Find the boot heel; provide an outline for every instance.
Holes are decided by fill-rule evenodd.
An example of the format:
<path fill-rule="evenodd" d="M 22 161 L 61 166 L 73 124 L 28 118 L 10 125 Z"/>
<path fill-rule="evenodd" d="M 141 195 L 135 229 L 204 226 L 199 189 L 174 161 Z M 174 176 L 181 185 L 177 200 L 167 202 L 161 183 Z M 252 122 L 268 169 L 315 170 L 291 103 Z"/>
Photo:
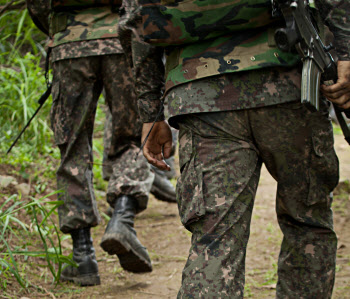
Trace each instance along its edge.
<path fill-rule="evenodd" d="M 116 254 L 118 256 L 121 265 L 125 270 L 137 273 L 148 272 L 152 272 L 152 264 L 148 253 L 145 247 L 141 244 L 136 235 L 136 233 L 133 227 L 136 208 L 136 201 L 128 196 L 124 195 L 122 197 L 118 198 L 115 204 L 113 215 L 108 224 L 104 235 L 102 238 L 100 245 L 104 251 L 105 251 L 110 255 Z"/>
<path fill-rule="evenodd" d="M 109 255 L 120 254 L 124 254 L 130 251 L 131 247 L 124 236 L 124 234 L 118 233 L 109 233 L 104 235 L 100 244 L 100 245 L 104 251 L 106 251 Z"/>

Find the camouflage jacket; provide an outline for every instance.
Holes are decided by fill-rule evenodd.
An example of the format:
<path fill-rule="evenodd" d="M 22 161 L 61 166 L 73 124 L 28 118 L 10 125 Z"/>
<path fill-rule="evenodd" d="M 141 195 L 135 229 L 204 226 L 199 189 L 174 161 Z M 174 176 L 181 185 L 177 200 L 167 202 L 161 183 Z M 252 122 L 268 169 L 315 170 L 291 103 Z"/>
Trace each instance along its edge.
<path fill-rule="evenodd" d="M 256 29 L 235 30 L 233 34 L 220 36 L 161 48 L 149 46 L 147 51 L 135 48 L 147 47 L 143 43 L 134 42 L 134 62 L 138 76 L 136 86 L 139 97 L 139 109 L 144 122 L 153 121 L 162 103 L 160 99 L 162 92 L 159 87 L 162 83 L 163 78 L 156 78 L 153 74 L 159 74 L 164 73 L 161 51 L 166 54 L 165 87 L 165 93 L 170 109 L 170 116 L 181 114 L 251 108 L 277 104 L 298 99 L 294 90 L 300 88 L 299 66 L 297 65 L 298 57 L 292 54 L 279 52 L 270 38 L 269 30 L 275 30 L 274 26 L 270 24 Z M 315 0 L 316 4 L 335 37 L 336 50 L 341 60 L 349 60 L 350 16 L 350 1 L 332 0 Z M 219 91 L 232 79 L 227 79 L 230 74 L 237 79 L 234 84 L 237 88 L 232 95 L 237 97 L 235 105 L 230 104 L 225 96 L 226 104 L 218 102 L 210 105 L 200 102 L 200 97 L 181 91 L 191 90 L 192 86 L 202 81 L 209 85 L 214 98 L 223 90 Z M 268 75 L 263 79 L 248 75 L 243 77 L 251 82 L 241 82 L 239 73 L 235 77 L 233 74 L 243 71 L 254 74 L 258 69 L 264 69 Z M 250 103 L 246 101 L 242 104 L 244 98 L 250 95 L 254 96 L 249 98 L 253 101 L 255 94 L 251 91 L 256 88 L 260 88 L 259 103 Z M 143 16 L 143 22 L 139 28 L 139 34 L 142 35 L 146 26 L 153 21 Z M 282 85 L 286 87 L 286 92 L 281 92 L 278 85 L 287 81 L 291 83 Z M 217 79 L 215 84 L 211 83 L 218 75 L 222 80 Z M 130 12 L 128 18 L 134 18 Z M 201 88 L 197 93 L 204 92 Z M 288 96 L 290 90 L 293 96 Z M 184 96 L 175 96 L 180 93 Z M 217 97 L 219 101 L 223 97 Z M 175 3 L 182 1 L 171 1 Z M 124 19 L 121 23 L 125 23 Z"/>
<path fill-rule="evenodd" d="M 49 17 L 50 31 L 50 40 L 49 47 L 53 47 L 52 56 L 52 61 L 72 58 L 111 54 L 123 53 L 118 37 L 117 29 L 118 25 L 119 15 L 116 9 L 110 6 L 99 6 L 95 7 L 82 7 L 72 10 L 52 10 Z"/>

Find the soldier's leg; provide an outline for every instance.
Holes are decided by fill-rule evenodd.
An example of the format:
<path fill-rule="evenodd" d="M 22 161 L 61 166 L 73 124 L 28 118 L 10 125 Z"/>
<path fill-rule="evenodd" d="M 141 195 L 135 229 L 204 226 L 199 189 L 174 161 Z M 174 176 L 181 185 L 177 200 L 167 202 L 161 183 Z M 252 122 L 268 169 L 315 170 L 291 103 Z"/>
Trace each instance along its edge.
<path fill-rule="evenodd" d="M 154 173 L 154 178 L 150 192 L 158 199 L 168 202 L 176 203 L 175 188 L 169 180 L 175 176 L 175 160 L 173 156 L 165 161 L 171 166 L 171 171 L 167 172 L 162 171 L 152 166 L 150 167 Z M 122 165 L 118 166 L 115 156 L 109 156 L 110 151 L 113 134 L 112 135 L 113 130 L 112 115 L 108 106 L 107 107 L 106 112 L 106 116 L 104 132 L 104 142 L 103 165 L 103 178 L 108 182 L 113 174 L 113 164 L 116 169 L 120 169 Z M 174 151 L 177 144 L 177 130 L 173 129 L 172 132 L 173 133 Z M 113 209 L 109 208 L 107 212 L 112 213 Z M 129 161 L 128 165 L 132 165 L 133 161 Z M 117 121 L 117 125 L 124 125 Z M 118 149 L 115 151 L 118 152 Z"/>
<path fill-rule="evenodd" d="M 94 120 L 97 102 L 102 86 L 96 75 L 98 68 L 98 59 L 90 58 L 81 58 L 58 61 L 53 64 L 53 87 L 52 91 L 53 101 L 51 113 L 51 118 L 55 141 L 61 151 L 61 162 L 57 172 L 57 188 L 63 192 L 59 194 L 59 199 L 65 203 L 58 208 L 60 227 L 62 232 L 71 234 L 73 241 L 73 258 L 78 264 L 79 268 L 68 267 L 62 272 L 61 280 L 68 280 L 83 285 L 94 285 L 100 282 L 95 254 L 90 233 L 90 227 L 96 226 L 100 220 L 96 205 L 93 187 L 92 158 L 92 139 Z"/>
<path fill-rule="evenodd" d="M 138 115 L 137 100 L 135 95 L 131 71 L 123 54 L 104 56 L 103 61 L 103 82 L 105 90 L 106 99 L 111 112 L 111 131 L 109 132 L 110 144 L 108 155 L 108 160 L 112 168 L 107 191 L 107 199 L 114 211 L 101 242 L 101 247 L 110 254 L 117 254 L 123 268 L 133 272 L 147 272 L 152 270 L 151 262 L 147 251 L 140 243 L 133 228 L 135 214 L 146 209 L 150 190 L 154 179 L 154 174 L 150 171 L 150 167 L 141 152 L 135 160 L 141 141 L 141 133 L 142 125 Z"/>
<path fill-rule="evenodd" d="M 110 162 L 108 156 L 111 145 L 112 133 L 112 116 L 108 106 L 106 104 L 105 113 L 104 133 L 103 138 L 103 159 L 102 172 L 102 176 L 105 181 L 109 181 L 110 178 L 113 172 L 111 160 Z"/>
<path fill-rule="evenodd" d="M 329 120 L 327 107 L 323 107 L 323 113 L 311 113 L 298 102 L 250 111 L 254 135 L 265 164 L 272 175 L 278 182 L 276 209 L 279 223 L 284 235 L 279 258 L 278 271 L 277 298 L 331 298 L 334 281 L 337 240 L 333 227 L 331 204 L 332 200 L 330 194 L 338 181 L 338 161 L 333 146 L 333 134 L 330 120 Z"/>
<path fill-rule="evenodd" d="M 93 160 L 92 153 L 92 138 L 94 121 L 97 102 L 102 88 L 102 84 L 98 79 L 96 75 L 98 68 L 98 60 L 94 58 L 85 58 L 73 59 L 58 61 L 53 64 L 53 72 L 54 80 L 52 93 L 53 99 L 51 118 L 55 141 L 61 152 L 61 163 L 57 171 L 57 179 L 58 189 L 64 192 L 58 196 L 64 201 L 63 205 L 59 207 L 60 225 L 60 229 L 65 233 L 75 229 L 96 226 L 100 220 L 95 199 L 92 182 L 93 178 L 92 167 Z"/>
<path fill-rule="evenodd" d="M 237 112 L 205 113 L 185 117 L 179 121 L 180 128 L 179 137 L 180 175 L 177 185 L 177 194 L 181 221 L 192 233 L 191 246 L 188 259 L 183 271 L 182 285 L 177 298 L 243 298 L 246 248 L 249 236 L 249 231 L 254 199 L 259 178 L 261 164 L 254 146 L 250 139 L 250 131 L 246 112 Z"/>

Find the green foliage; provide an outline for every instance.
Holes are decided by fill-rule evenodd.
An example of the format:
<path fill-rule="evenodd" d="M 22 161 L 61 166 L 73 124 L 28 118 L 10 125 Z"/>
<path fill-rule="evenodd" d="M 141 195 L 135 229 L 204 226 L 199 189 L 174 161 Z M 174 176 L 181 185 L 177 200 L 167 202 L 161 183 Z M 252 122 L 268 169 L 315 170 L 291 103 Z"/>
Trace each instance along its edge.
<path fill-rule="evenodd" d="M 30 292 L 29 288 L 34 288 L 40 292 L 41 288 L 39 282 L 35 280 L 52 280 L 52 284 L 57 284 L 64 263 L 71 265 L 76 265 L 70 257 L 65 256 L 62 252 L 61 241 L 69 236 L 60 234 L 57 227 L 58 219 L 56 210 L 62 201 L 51 201 L 48 197 L 59 192 L 54 192 L 42 197 L 52 188 L 56 169 L 60 156 L 58 148 L 53 146 L 49 117 L 51 98 L 44 105 L 8 156 L 6 152 L 16 137 L 24 127 L 39 105 L 37 101 L 46 89 L 44 70 L 46 36 L 37 29 L 29 17 L 24 5 L 25 1 L 13 1 L 13 4 L 21 4 L 20 9 L 9 9 L 0 13 L 0 165 L 6 166 L 6 174 L 13 175 L 30 183 L 34 190 L 34 195 L 29 199 L 22 199 L 20 195 L 10 195 L 11 188 L 5 190 L 6 194 L 0 194 L 0 293 L 6 296 L 6 292 L 13 288 L 15 281 L 20 285 L 19 292 Z M 107 185 L 102 178 L 103 135 L 104 117 L 103 107 L 99 106 L 97 110 L 94 146 L 95 162 L 94 168 L 96 189 L 105 190 Z M 39 267 L 43 268 L 39 274 L 29 272 L 28 269 L 35 269 Z M 0 6 L 4 6 L 11 1 L 0 0 Z"/>
<path fill-rule="evenodd" d="M 53 282 L 58 283 L 63 264 L 76 265 L 71 258 L 62 255 L 60 235 L 53 218 L 56 212 L 58 206 L 62 204 L 62 201 L 47 201 L 48 197 L 59 192 L 55 192 L 38 199 L 31 197 L 31 201 L 27 203 L 21 200 L 20 196 L 16 195 L 10 196 L 0 207 L 0 238 L 1 242 L 0 251 L 0 289 L 6 291 L 7 285 L 11 278 L 11 274 L 17 281 L 22 288 L 26 288 L 32 284 L 27 278 L 25 270 L 19 268 L 19 265 L 25 267 L 24 263 L 19 264 L 18 260 L 20 256 L 25 261 L 29 261 L 29 258 L 39 258 L 40 261 L 45 261 L 44 267 L 48 267 L 53 277 Z M 36 251 L 29 250 L 35 240 L 40 241 L 42 250 Z M 27 223 L 19 219 L 21 213 L 30 216 L 30 221 Z M 36 266 L 43 266 L 41 263 Z"/>
<path fill-rule="evenodd" d="M 270 257 L 272 264 L 272 269 L 268 270 L 265 275 L 265 282 L 262 284 L 265 285 L 276 284 L 277 282 L 277 278 L 278 266 L 274 259 L 271 257 Z"/>
<path fill-rule="evenodd" d="M 39 105 L 37 102 L 41 95 L 46 89 L 46 84 L 41 61 L 45 54 L 43 47 L 46 38 L 35 26 L 32 22 L 26 10 L 8 10 L 0 16 L 0 152 L 5 153 L 9 147 L 19 133 L 24 127 Z M 50 143 L 51 135 L 49 124 L 49 114 L 50 104 L 46 103 L 40 112 L 27 129 L 23 136 L 18 142 L 16 155 L 22 152 L 27 153 L 30 151 L 30 156 L 35 159 L 35 153 L 45 153 L 52 150 L 45 144 Z M 18 144 L 28 144 L 29 148 L 25 146 L 22 148 Z"/>
<path fill-rule="evenodd" d="M 105 119 L 105 114 L 104 110 L 105 110 L 104 100 L 102 95 L 100 99 L 100 104 L 98 105 L 96 113 L 96 117 L 94 129 L 94 137 L 93 144 L 94 162 L 93 168 L 94 178 L 94 185 L 95 189 L 104 191 L 108 189 L 107 188 L 108 183 L 103 180 L 102 173 L 103 152 L 104 148 L 103 139 L 103 134 Z"/>

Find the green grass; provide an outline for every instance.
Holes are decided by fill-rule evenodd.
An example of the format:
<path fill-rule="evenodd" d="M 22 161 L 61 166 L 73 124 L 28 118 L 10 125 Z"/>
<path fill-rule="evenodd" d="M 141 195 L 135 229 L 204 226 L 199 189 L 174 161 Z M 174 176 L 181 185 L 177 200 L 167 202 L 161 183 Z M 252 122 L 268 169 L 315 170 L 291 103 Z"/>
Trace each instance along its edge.
<path fill-rule="evenodd" d="M 11 175 L 18 181 L 28 182 L 32 187 L 31 198 L 24 198 L 16 194 L 0 194 L 0 289 L 3 296 L 9 298 L 20 297 L 33 291 L 43 293 L 48 291 L 41 288 L 41 282 L 51 283 L 53 287 L 58 283 L 60 274 L 64 263 L 74 265 L 70 255 L 66 256 L 62 251 L 61 241 L 70 236 L 60 234 L 57 225 L 58 221 L 57 208 L 62 202 L 48 199 L 49 197 L 60 195 L 49 191 L 55 185 L 55 171 L 59 163 L 60 155 L 58 148 L 53 145 L 49 119 L 50 115 L 51 97 L 47 101 L 10 153 L 6 155 L 7 151 L 14 140 L 24 127 L 39 105 L 37 101 L 46 88 L 46 83 L 43 69 L 45 56 L 44 46 L 46 42 L 46 38 L 34 25 L 30 19 L 26 10 L 10 10 L 0 15 L 0 163 L 6 170 L 6 175 Z M 97 112 L 94 145 L 95 162 L 94 166 L 95 182 L 95 188 L 99 190 L 106 190 L 107 183 L 102 180 L 103 135 L 104 117 L 103 107 L 99 106 Z M 54 293 L 72 293 L 69 287 L 55 289 Z M 18 284 L 18 291 L 14 294 L 14 284 Z M 38 268 L 42 271 L 33 272 L 29 270 Z M 4 5 L 7 1 L 0 0 L 0 5 Z M 82 292 L 76 289 L 75 293 Z"/>
<path fill-rule="evenodd" d="M 11 144 L 33 114 L 36 109 L 39 105 L 37 102 L 41 95 L 46 89 L 46 85 L 43 71 L 41 61 L 45 54 L 44 48 L 45 38 L 36 28 L 30 19 L 26 10 L 9 10 L 0 16 L 0 125 L 0 153 L 4 154 L 9 148 Z M 39 114 L 34 120 L 17 144 L 28 144 L 30 146 L 19 149 L 14 150 L 14 155 L 18 156 L 21 152 L 25 153 L 30 151 L 30 156 L 34 156 L 38 153 L 46 153 L 51 151 L 50 140 L 52 135 L 48 120 L 49 116 L 50 104 L 46 103 Z"/>
<path fill-rule="evenodd" d="M 30 286 L 40 290 L 40 286 L 36 285 L 32 283 L 28 274 L 28 265 L 35 265 L 36 267 L 43 267 L 50 270 L 52 284 L 58 284 L 60 275 L 64 263 L 71 265 L 76 265 L 70 257 L 63 255 L 61 245 L 61 235 L 56 225 L 57 207 L 63 203 L 60 201 L 49 201 L 47 198 L 59 192 L 54 192 L 38 199 L 31 197 L 29 201 L 22 200 L 21 196 L 16 194 L 9 197 L 0 205 L 0 244 L 0 288 L 6 294 L 8 283 L 12 284 L 13 276 L 22 289 L 27 290 Z"/>

